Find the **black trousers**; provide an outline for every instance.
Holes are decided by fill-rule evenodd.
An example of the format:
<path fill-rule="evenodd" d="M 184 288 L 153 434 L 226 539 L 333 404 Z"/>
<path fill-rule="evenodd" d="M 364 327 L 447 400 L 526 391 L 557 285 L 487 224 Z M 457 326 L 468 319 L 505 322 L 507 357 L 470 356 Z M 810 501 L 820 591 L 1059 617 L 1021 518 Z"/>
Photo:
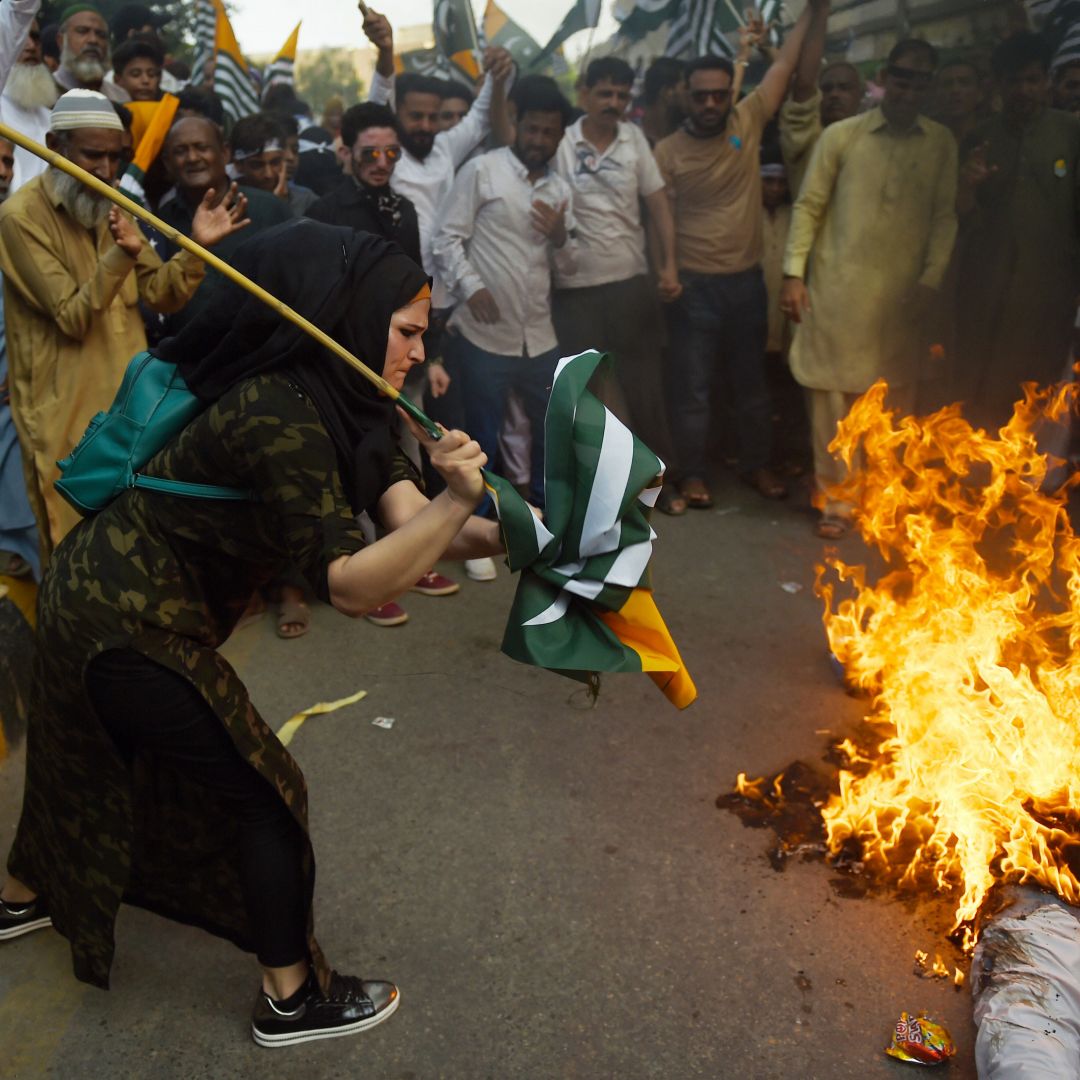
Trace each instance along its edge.
<path fill-rule="evenodd" d="M 302 867 L 305 840 L 300 827 L 271 785 L 240 755 L 221 722 L 202 696 L 185 678 L 130 649 L 106 651 L 91 661 L 86 673 L 87 692 L 105 729 L 128 761 L 144 753 L 226 800 L 238 825 L 242 844 L 238 868 L 258 960 L 266 967 L 283 967 L 307 959 L 308 890 Z"/>

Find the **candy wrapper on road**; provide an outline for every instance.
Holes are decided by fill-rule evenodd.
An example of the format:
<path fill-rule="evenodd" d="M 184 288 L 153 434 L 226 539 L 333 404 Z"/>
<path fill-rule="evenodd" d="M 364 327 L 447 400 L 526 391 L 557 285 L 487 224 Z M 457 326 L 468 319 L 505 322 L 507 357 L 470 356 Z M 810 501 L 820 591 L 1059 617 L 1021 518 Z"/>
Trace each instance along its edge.
<path fill-rule="evenodd" d="M 904 1011 L 895 1026 L 890 1044 L 885 1050 L 886 1054 L 899 1060 L 924 1065 L 943 1064 L 956 1053 L 956 1047 L 947 1029 L 923 1013 L 913 1016 Z"/>

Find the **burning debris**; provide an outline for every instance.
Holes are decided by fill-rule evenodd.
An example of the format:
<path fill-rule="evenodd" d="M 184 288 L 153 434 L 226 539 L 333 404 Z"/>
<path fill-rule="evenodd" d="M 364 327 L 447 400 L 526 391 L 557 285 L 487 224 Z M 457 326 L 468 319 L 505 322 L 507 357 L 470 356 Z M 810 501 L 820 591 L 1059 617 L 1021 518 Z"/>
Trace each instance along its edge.
<path fill-rule="evenodd" d="M 852 470 L 837 496 L 859 508 L 859 532 L 885 563 L 876 576 L 833 555 L 817 573 L 831 660 L 849 692 L 867 696 L 871 710 L 855 737 L 832 742 L 831 753 L 840 773 L 834 781 L 799 763 L 773 778 L 738 778 L 735 791 L 717 801 L 751 825 L 770 824 L 780 835 L 772 865 L 820 851 L 867 890 L 878 884 L 945 894 L 953 905 L 953 939 L 967 952 L 975 951 L 971 982 L 979 1031 L 976 1054 L 981 1079 L 1080 1076 L 1080 913 L 1066 905 L 1080 905 L 1080 542 L 1068 517 L 1067 490 L 1043 491 L 1052 462 L 1037 449 L 1036 429 L 1074 405 L 1075 385 L 1053 393 L 1029 387 L 1011 422 L 995 436 L 971 428 L 954 405 L 929 417 L 898 419 L 883 409 L 886 387 L 879 383 L 858 401 L 840 427 L 832 447 Z M 930 1017 L 904 1013 L 886 1052 L 905 1061 L 940 1064 L 955 1052 L 951 1038 Z M 915 954 L 915 975 L 965 985 L 961 968 L 921 951 Z M 1012 904 L 1002 913 L 989 913 L 1003 899 Z"/>
<path fill-rule="evenodd" d="M 857 849 L 869 873 L 882 880 L 957 891 L 954 926 L 965 949 L 975 946 L 974 917 L 996 882 L 1033 882 L 1080 903 L 1080 543 L 1067 516 L 1066 494 L 1041 491 L 1049 467 L 1033 433 L 1042 417 L 1070 407 L 1072 388 L 1055 395 L 1031 390 L 997 438 L 971 428 L 955 405 L 924 419 L 897 419 L 882 408 L 886 388 L 880 383 L 862 397 L 839 428 L 833 447 L 854 468 L 842 497 L 860 507 L 859 531 L 886 561 L 886 570 L 871 584 L 865 567 L 848 565 L 835 555 L 818 574 L 829 644 L 852 684 L 871 695 L 869 729 L 880 733 L 870 752 L 850 746 L 837 793 L 822 808 L 828 846 L 834 856 Z M 838 598 L 838 581 L 849 594 Z"/>

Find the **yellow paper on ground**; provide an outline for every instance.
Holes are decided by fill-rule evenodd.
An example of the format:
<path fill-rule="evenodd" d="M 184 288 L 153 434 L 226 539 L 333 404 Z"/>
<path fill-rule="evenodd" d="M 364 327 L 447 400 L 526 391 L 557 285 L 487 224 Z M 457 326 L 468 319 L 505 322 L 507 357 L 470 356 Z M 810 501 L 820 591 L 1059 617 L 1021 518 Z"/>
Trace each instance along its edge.
<path fill-rule="evenodd" d="M 296 733 L 309 717 L 332 712 L 357 702 L 366 697 L 366 691 L 360 690 L 351 696 L 331 702 L 318 703 L 296 714 L 283 724 L 277 733 L 280 742 L 285 746 L 289 745 Z"/>

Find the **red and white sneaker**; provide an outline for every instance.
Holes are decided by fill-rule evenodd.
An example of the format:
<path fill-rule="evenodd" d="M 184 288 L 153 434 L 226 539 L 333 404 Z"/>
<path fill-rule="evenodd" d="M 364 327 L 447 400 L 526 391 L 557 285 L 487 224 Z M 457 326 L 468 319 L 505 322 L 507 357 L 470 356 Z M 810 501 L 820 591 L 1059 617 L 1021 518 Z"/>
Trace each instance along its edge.
<path fill-rule="evenodd" d="M 425 573 L 412 587 L 412 591 L 431 596 L 443 596 L 452 595 L 460 591 L 460 584 L 432 569 Z"/>
<path fill-rule="evenodd" d="M 391 627 L 401 625 L 407 622 L 409 617 L 405 610 L 395 602 L 392 601 L 377 608 L 365 613 L 363 617 L 376 626 L 385 627 Z"/>

